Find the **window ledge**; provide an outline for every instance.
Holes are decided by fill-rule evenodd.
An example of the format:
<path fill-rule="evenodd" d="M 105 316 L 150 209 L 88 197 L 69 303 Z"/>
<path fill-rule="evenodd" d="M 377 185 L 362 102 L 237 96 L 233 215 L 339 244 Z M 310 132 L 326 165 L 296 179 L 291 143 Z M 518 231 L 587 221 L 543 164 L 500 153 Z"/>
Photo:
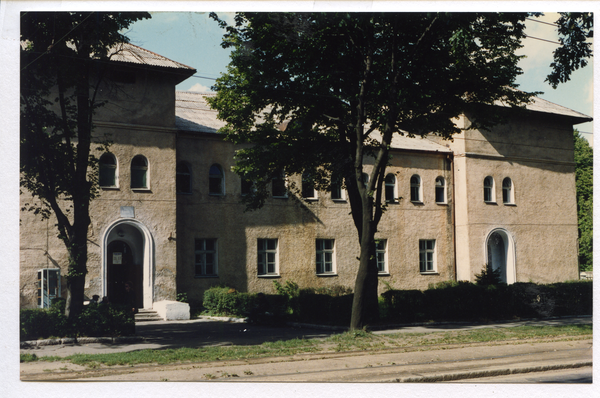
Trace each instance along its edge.
<path fill-rule="evenodd" d="M 132 188 L 130 189 L 134 192 L 145 193 L 152 193 L 151 189 L 149 188 Z"/>
<path fill-rule="evenodd" d="M 417 205 L 424 205 L 424 202 L 420 201 L 411 201 L 412 204 Z"/>
<path fill-rule="evenodd" d="M 497 202 L 493 201 L 484 201 L 485 204 L 492 205 L 497 205 Z"/>
<path fill-rule="evenodd" d="M 339 275 L 336 273 L 317 273 L 316 276 L 319 277 L 336 277 Z"/>
<path fill-rule="evenodd" d="M 305 201 L 310 202 L 317 202 L 319 199 L 320 198 L 312 197 L 307 198 L 303 197 L 302 199 Z"/>
<path fill-rule="evenodd" d="M 379 271 L 378 276 L 383 276 L 385 277 L 390 276 L 392 275 L 388 272 L 380 272 Z"/>
<path fill-rule="evenodd" d="M 278 274 L 260 274 L 256 276 L 259 278 L 270 279 L 280 278 L 281 276 Z"/>
<path fill-rule="evenodd" d="M 102 190 L 109 191 L 117 191 L 121 189 L 117 186 L 102 186 L 100 187 Z"/>
<path fill-rule="evenodd" d="M 347 199 L 330 199 L 334 202 L 339 203 L 347 203 Z"/>
<path fill-rule="evenodd" d="M 421 271 L 420 274 L 423 275 L 438 275 L 440 274 L 436 271 L 424 271 L 426 272 Z"/>
<path fill-rule="evenodd" d="M 446 202 L 436 202 L 437 205 L 444 206 L 448 206 L 448 203 Z"/>
<path fill-rule="evenodd" d="M 195 275 L 194 278 L 197 279 L 204 279 L 217 278 L 220 276 L 216 275 Z"/>
<path fill-rule="evenodd" d="M 517 206 L 516 203 L 504 203 L 505 206 L 511 206 L 515 207 Z"/>

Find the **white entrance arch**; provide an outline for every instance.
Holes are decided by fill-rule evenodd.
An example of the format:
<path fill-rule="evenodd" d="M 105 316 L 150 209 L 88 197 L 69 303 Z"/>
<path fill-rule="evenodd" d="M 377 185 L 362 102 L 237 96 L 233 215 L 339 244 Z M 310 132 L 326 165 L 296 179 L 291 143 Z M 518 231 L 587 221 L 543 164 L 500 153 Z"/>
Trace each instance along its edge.
<path fill-rule="evenodd" d="M 124 218 L 114 222 L 107 227 L 102 238 L 102 295 L 106 296 L 109 290 L 108 283 L 109 254 L 108 252 L 109 244 L 116 241 L 120 241 L 124 242 L 131 247 L 134 262 L 141 265 L 142 275 L 143 308 L 151 309 L 153 304 L 154 282 L 154 242 L 151 234 L 147 227 L 142 223 L 135 219 Z"/>
<path fill-rule="evenodd" d="M 497 228 L 490 231 L 485 241 L 485 263 L 492 267 L 493 270 L 500 269 L 502 281 L 508 284 L 516 283 L 516 260 L 515 245 L 513 237 L 505 230 L 501 228 Z"/>

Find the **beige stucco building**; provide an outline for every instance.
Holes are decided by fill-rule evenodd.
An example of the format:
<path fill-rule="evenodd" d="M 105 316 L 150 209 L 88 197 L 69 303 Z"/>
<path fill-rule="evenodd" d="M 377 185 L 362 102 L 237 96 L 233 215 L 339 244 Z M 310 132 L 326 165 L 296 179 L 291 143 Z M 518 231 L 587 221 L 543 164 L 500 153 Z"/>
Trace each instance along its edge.
<path fill-rule="evenodd" d="M 240 200 L 247 186 L 231 169 L 236 148 L 216 132 L 223 124 L 205 102 L 206 94 L 175 91 L 175 85 L 193 74 L 195 70 L 134 46 L 127 46 L 113 66 L 113 79 L 100 94 L 110 102 L 97 113 L 95 134 L 111 138 L 110 152 L 101 155 L 101 196 L 92 202 L 86 295 L 115 296 L 125 281 L 133 282 L 140 307 L 151 308 L 176 299 L 177 293 L 186 293 L 190 301 L 200 301 L 206 288 L 225 284 L 240 291 L 273 292 L 273 281 L 294 281 L 302 287 L 344 286 L 353 288 L 358 264 L 358 239 L 344 191 L 313 192 L 299 199 L 274 180 L 273 195 L 261 210 L 246 213 Z M 542 283 L 578 279 L 578 246 L 572 125 L 592 119 L 587 116 L 537 98 L 523 113 L 511 114 L 509 122 L 490 131 L 467 130 L 448 142 L 431 135 L 424 139 L 395 136 L 385 189 L 389 204 L 377 231 L 381 292 L 386 284 L 400 289 L 426 289 L 429 284 L 451 280 L 473 280 L 487 262 L 500 269 L 506 282 L 531 281 Z M 28 212 L 21 212 L 21 307 L 43 306 L 63 287 L 67 264 L 65 247 L 57 238 L 53 219 L 44 221 Z M 467 114 L 457 122 L 463 126 L 470 122 Z M 23 204 L 32 202 L 25 192 L 21 198 Z M 290 177 L 301 186 L 300 176 Z"/>

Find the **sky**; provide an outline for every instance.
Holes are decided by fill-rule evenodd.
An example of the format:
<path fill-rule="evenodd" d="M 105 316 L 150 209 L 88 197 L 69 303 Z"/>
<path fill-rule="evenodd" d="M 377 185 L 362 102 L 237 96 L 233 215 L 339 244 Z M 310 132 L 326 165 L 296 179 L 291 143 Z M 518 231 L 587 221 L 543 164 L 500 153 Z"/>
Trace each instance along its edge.
<path fill-rule="evenodd" d="M 198 73 L 177 86 L 177 90 L 186 90 L 202 92 L 208 92 L 215 79 L 225 72 L 229 59 L 229 50 L 223 49 L 220 45 L 224 31 L 210 18 L 208 12 L 151 12 L 152 18 L 134 23 L 126 33 L 132 43 L 171 59 L 195 68 Z M 557 42 L 558 38 L 556 27 L 533 21 L 527 21 L 526 34 L 539 39 L 528 38 L 523 41 L 524 46 L 518 53 L 526 56 L 519 64 L 524 73 L 516 80 L 523 91 L 542 91 L 540 97 L 547 100 L 593 117 L 593 62 L 585 68 L 575 71 L 570 81 L 554 89 L 544 81 L 550 70 L 552 59 L 552 53 L 558 45 L 540 39 Z M 555 23 L 559 15 L 555 13 L 547 13 L 536 21 Z M 593 133 L 593 122 L 576 125 L 580 132 Z M 233 13 L 218 12 L 219 16 L 229 22 L 233 20 Z"/>

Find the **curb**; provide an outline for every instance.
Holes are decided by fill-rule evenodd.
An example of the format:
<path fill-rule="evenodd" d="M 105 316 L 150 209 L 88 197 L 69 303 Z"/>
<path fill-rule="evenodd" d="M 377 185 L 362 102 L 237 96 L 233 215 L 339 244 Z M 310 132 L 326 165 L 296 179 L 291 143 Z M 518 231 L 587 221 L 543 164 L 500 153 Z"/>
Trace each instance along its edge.
<path fill-rule="evenodd" d="M 471 379 L 486 377 L 504 376 L 505 375 L 541 372 L 556 370 L 573 369 L 584 367 L 592 367 L 593 361 L 587 361 L 585 362 L 580 362 L 552 365 L 530 367 L 510 369 L 511 368 L 489 370 L 457 373 L 453 373 L 425 376 L 398 378 L 390 380 L 387 382 L 410 383 L 420 383 L 443 382 Z"/>
<path fill-rule="evenodd" d="M 117 344 L 131 343 L 133 342 L 146 340 L 141 336 L 120 336 L 118 337 L 90 337 L 68 338 L 53 339 L 33 340 L 20 342 L 20 348 L 29 348 L 53 345 L 62 345 L 85 344 L 94 343 Z"/>

